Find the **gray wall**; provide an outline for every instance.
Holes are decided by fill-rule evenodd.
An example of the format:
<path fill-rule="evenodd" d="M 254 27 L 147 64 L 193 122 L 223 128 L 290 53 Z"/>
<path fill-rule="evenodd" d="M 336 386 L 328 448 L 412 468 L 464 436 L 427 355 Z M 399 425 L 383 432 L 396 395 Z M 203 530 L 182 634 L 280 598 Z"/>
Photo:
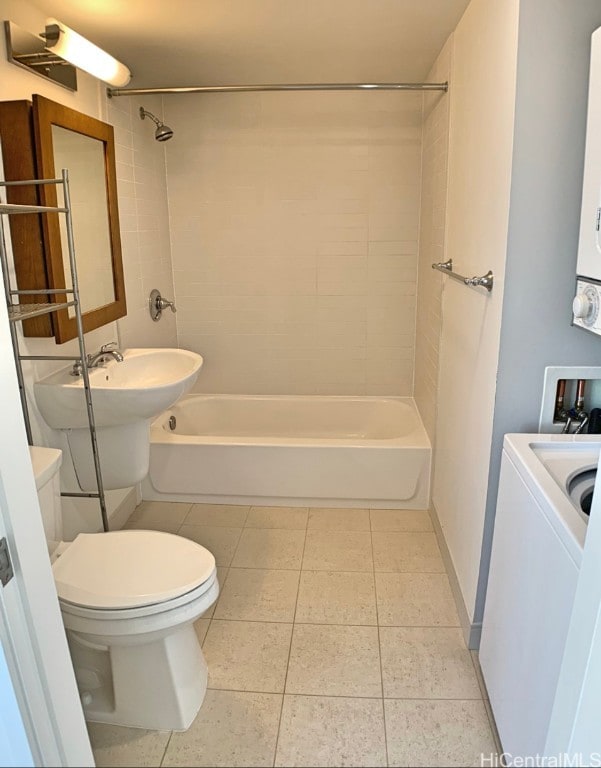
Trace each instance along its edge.
<path fill-rule="evenodd" d="M 506 276 L 490 471 L 479 585 L 474 621 L 481 622 L 489 565 L 503 438 L 507 432 L 537 432 L 544 371 L 546 365 L 601 365 L 601 339 L 571 326 L 571 302 L 574 295 L 583 167 L 591 32 L 601 24 L 601 1 L 593 0 L 522 0 L 520 7 L 516 108 Z"/>

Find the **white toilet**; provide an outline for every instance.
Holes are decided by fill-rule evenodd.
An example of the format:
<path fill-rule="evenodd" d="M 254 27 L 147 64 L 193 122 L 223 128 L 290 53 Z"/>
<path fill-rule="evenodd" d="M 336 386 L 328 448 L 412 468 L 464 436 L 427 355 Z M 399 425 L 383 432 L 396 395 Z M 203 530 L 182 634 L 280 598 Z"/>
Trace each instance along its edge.
<path fill-rule="evenodd" d="M 30 451 L 58 596 L 86 720 L 160 730 L 185 730 L 190 726 L 201 706 L 207 688 L 207 668 L 193 624 L 216 601 L 219 590 L 214 557 L 208 550 L 192 541 L 168 533 L 132 530 L 78 535 L 73 542 L 61 542 L 62 524 L 59 475 L 62 453 L 55 449 L 32 447 Z"/>

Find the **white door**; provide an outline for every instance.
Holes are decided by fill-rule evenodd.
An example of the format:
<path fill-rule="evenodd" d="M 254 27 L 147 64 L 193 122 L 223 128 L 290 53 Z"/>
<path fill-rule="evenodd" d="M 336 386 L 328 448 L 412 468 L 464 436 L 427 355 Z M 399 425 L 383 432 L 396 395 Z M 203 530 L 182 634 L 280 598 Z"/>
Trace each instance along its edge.
<path fill-rule="evenodd" d="M 0 722 L 0 766 L 34 766 L 33 760 L 23 720 L 2 645 L 0 645 L 0 711 L 2 715 Z"/>
<path fill-rule="evenodd" d="M 43 529 L 35 485 L 23 423 L 6 308 L 0 299 L 0 539 L 5 538 L 8 544 L 15 575 L 4 587 L 0 586 L 0 642 L 35 766 L 94 766 L 93 759 L 62 622 Z M 9 728 L 15 719 L 14 705 L 0 709 L 0 730 Z M 25 753 L 20 753 L 23 762 L 2 763 L 14 765 L 31 765 Z M 20 750 L 23 745 L 16 736 L 15 748 Z"/>

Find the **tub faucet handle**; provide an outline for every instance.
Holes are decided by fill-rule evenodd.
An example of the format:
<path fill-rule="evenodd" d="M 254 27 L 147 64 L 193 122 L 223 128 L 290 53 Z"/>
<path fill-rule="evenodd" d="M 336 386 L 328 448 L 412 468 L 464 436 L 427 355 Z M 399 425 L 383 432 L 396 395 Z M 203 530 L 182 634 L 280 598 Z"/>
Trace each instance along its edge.
<path fill-rule="evenodd" d="M 158 321 L 161 317 L 163 310 L 170 308 L 173 313 L 177 312 L 174 300 L 168 300 L 163 297 L 158 289 L 153 289 L 150 294 L 149 301 L 149 309 L 151 317 L 153 321 Z"/>

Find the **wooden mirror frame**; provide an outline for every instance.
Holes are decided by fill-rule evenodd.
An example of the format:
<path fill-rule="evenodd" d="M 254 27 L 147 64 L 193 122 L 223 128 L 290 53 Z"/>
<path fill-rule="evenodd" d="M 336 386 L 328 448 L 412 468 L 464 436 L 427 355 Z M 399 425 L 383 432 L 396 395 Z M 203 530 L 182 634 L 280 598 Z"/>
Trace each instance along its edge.
<path fill-rule="evenodd" d="M 57 178 L 62 169 L 55 169 L 52 133 L 53 125 L 99 140 L 103 144 L 108 217 L 115 301 L 84 312 L 82 318 L 85 333 L 125 316 L 127 312 L 118 212 L 114 138 L 113 126 L 52 101 L 36 94 L 33 98 L 33 122 L 38 178 Z M 50 213 L 42 216 L 42 231 L 49 288 L 66 288 L 59 215 Z M 78 336 L 75 317 L 69 317 L 68 308 L 55 313 L 54 330 L 57 344 L 61 344 Z M 39 192 L 41 205 L 57 206 L 57 190 L 55 185 L 40 185 Z M 77 261 L 77 243 L 75 243 L 75 253 Z M 40 275 L 40 286 L 44 281 Z M 78 205 L 75 198 L 72 205 Z"/>
<path fill-rule="evenodd" d="M 0 101 L 0 140 L 2 147 L 2 161 L 5 179 L 9 181 L 23 181 L 37 178 L 32 118 L 32 103 L 26 100 Z M 22 290 L 46 289 L 49 285 L 43 246 L 42 215 L 32 213 L 9 217 L 9 223 L 17 287 Z M 47 314 L 23 321 L 23 332 L 25 337 L 54 337 L 53 314 Z M 4 189 L 9 204 L 40 205 L 38 186 L 9 186 Z M 55 298 L 50 295 L 21 295 L 18 300 L 21 304 L 52 302 Z"/>

